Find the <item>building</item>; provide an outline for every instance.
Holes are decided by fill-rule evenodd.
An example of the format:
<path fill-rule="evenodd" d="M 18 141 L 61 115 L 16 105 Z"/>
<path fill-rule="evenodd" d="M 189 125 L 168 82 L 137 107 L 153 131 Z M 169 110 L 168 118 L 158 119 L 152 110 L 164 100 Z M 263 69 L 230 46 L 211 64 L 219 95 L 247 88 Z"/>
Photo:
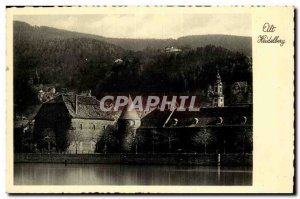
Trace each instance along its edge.
<path fill-rule="evenodd" d="M 224 107 L 224 100 L 223 89 L 223 85 L 221 79 L 221 77 L 219 73 L 219 70 L 217 70 L 217 73 L 216 82 L 214 83 L 213 92 L 212 107 Z"/>
<path fill-rule="evenodd" d="M 181 52 L 182 50 L 178 48 L 171 46 L 169 47 L 167 47 L 163 50 L 167 53 L 172 53 L 177 52 Z"/>
<path fill-rule="evenodd" d="M 198 134 L 202 135 L 204 131 L 209 131 L 214 138 L 214 142 L 209 147 L 211 152 L 224 151 L 224 145 L 226 145 L 226 151 L 231 153 L 242 152 L 244 151 L 250 153 L 252 152 L 252 143 L 250 143 L 252 138 L 252 128 L 253 124 L 252 109 L 252 104 L 247 105 L 216 107 L 208 107 L 200 108 L 200 111 L 161 111 L 157 109 L 153 111 L 141 119 L 141 125 L 137 130 L 137 134 L 147 137 L 145 142 L 140 146 L 140 152 L 147 152 L 152 151 L 152 140 L 156 139 L 155 144 L 156 152 L 178 152 L 179 149 L 188 152 L 196 152 L 200 146 L 194 146 L 194 137 Z M 242 139 L 249 139 L 245 147 L 242 146 L 245 144 Z M 248 136 L 248 138 L 243 137 Z"/>
<path fill-rule="evenodd" d="M 146 153 L 150 151 L 155 152 L 177 152 L 181 151 L 188 152 L 197 152 L 202 145 L 208 145 L 210 152 L 221 152 L 238 153 L 245 152 L 252 153 L 253 107 L 251 103 L 247 103 L 231 105 L 225 105 L 224 103 L 223 86 L 219 72 L 217 70 L 216 81 L 213 86 L 211 98 L 211 106 L 207 107 L 200 107 L 200 111 L 160 111 L 158 108 L 141 118 L 141 125 L 137 130 L 137 134 L 144 136 L 146 141 L 140 145 L 140 151 Z M 195 143 L 197 137 L 202 139 Z M 208 138 L 212 139 L 209 142 Z"/>
<path fill-rule="evenodd" d="M 43 103 L 44 102 L 48 101 L 54 98 L 58 95 L 56 92 L 56 90 L 54 86 L 52 87 L 47 86 L 49 85 L 41 85 L 38 87 L 36 87 L 40 89 L 39 90 L 37 96 L 39 101 Z"/>
<path fill-rule="evenodd" d="M 213 86 L 211 98 L 211 105 L 208 107 L 200 107 L 200 111 L 185 111 L 169 110 L 161 111 L 158 107 L 153 109 L 148 112 L 134 110 L 128 110 L 132 103 L 131 97 L 129 96 L 128 104 L 121 112 L 117 111 L 104 112 L 100 110 L 99 101 L 94 97 L 89 95 L 61 94 L 43 104 L 35 117 L 34 134 L 35 143 L 38 149 L 46 151 L 52 149 L 58 152 L 83 153 L 107 152 L 112 153 L 126 152 L 133 153 L 155 153 L 202 152 L 205 145 L 205 151 L 216 153 L 216 152 L 231 153 L 252 152 L 252 145 L 253 108 L 251 103 L 247 103 L 231 105 L 224 103 L 223 84 L 218 70 L 216 76 L 216 81 Z M 55 145 L 50 143 L 50 131 L 54 132 Z"/>
<path fill-rule="evenodd" d="M 39 150 L 47 150 L 47 143 L 45 143 L 45 136 L 43 132 L 49 131 L 49 129 L 54 132 L 56 142 L 55 146 L 51 146 L 51 150 L 53 147 L 57 151 L 75 153 L 94 153 L 96 149 L 96 145 L 97 141 L 107 126 L 113 124 L 115 121 L 118 113 L 110 112 L 101 112 L 99 108 L 99 101 L 94 97 L 90 96 L 72 95 L 62 94 L 46 102 L 42 105 L 35 117 L 34 136 L 36 142 Z"/>

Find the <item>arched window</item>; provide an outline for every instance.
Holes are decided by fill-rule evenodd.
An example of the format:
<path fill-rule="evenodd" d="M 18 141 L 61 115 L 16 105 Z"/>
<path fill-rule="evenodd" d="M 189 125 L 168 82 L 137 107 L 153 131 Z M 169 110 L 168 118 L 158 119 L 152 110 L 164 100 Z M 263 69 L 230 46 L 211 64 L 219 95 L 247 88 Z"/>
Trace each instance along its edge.
<path fill-rule="evenodd" d="M 216 124 L 221 125 L 219 124 L 223 124 L 223 118 L 222 117 L 218 117 Z"/>
<path fill-rule="evenodd" d="M 219 87 L 215 86 L 215 92 L 218 92 L 218 88 Z"/>
<path fill-rule="evenodd" d="M 175 118 L 173 120 L 173 126 L 176 126 L 178 122 L 178 120 L 179 119 Z"/>
<path fill-rule="evenodd" d="M 244 124 L 248 123 L 247 122 L 247 117 L 245 116 L 243 116 L 242 121 L 241 123 Z"/>
<path fill-rule="evenodd" d="M 193 124 L 196 125 L 198 124 L 199 120 L 198 118 L 194 118 L 193 120 Z"/>

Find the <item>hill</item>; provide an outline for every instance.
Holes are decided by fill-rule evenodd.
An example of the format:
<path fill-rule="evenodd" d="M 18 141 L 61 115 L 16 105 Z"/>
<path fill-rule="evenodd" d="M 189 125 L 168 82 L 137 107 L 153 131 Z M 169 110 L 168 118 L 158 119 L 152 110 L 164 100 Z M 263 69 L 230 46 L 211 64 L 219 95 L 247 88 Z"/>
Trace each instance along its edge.
<path fill-rule="evenodd" d="M 104 41 L 121 47 L 125 49 L 136 51 L 141 51 L 147 48 L 162 49 L 168 46 L 175 46 L 181 48 L 188 47 L 195 48 L 199 47 L 203 47 L 207 45 L 213 45 L 222 47 L 232 51 L 237 51 L 244 54 L 248 56 L 252 56 L 252 38 L 250 37 L 239 36 L 229 35 L 196 35 L 180 37 L 176 39 L 138 39 L 116 38 L 112 38 L 94 35 L 63 30 L 44 26 L 39 27 L 35 26 L 31 26 L 24 22 L 14 21 L 14 27 L 17 31 L 21 29 L 23 32 L 25 29 L 25 34 L 30 33 L 34 30 L 38 30 L 39 34 L 43 35 L 44 38 L 53 39 L 59 39 L 82 38 L 89 38 Z M 36 34 L 29 34 L 33 36 Z"/>
<path fill-rule="evenodd" d="M 90 87 L 89 82 L 96 82 L 100 79 L 104 78 L 105 74 L 109 71 L 111 66 L 115 59 L 123 56 L 125 52 L 124 48 L 90 37 L 85 37 L 75 33 L 44 27 L 37 27 L 31 26 L 25 23 L 15 22 L 13 35 L 14 55 L 14 84 L 15 104 L 22 108 L 35 103 L 34 94 L 29 85 L 30 80 L 37 70 L 40 76 L 40 83 L 45 84 L 57 84 L 63 87 L 74 88 L 78 89 L 83 88 Z M 87 73 L 87 68 L 92 68 L 94 73 Z"/>
<path fill-rule="evenodd" d="M 36 95 L 32 89 L 30 81 L 37 70 L 40 76 L 40 84 L 55 84 L 61 87 L 79 91 L 90 89 L 94 95 L 99 96 L 106 93 L 141 94 L 154 94 L 195 93 L 205 99 L 207 87 L 215 80 L 216 66 L 220 69 L 223 81 L 229 84 L 236 81 L 246 81 L 252 85 L 252 77 L 251 56 L 216 45 L 221 43 L 235 49 L 246 48 L 243 42 L 245 38 L 241 37 L 234 38 L 220 35 L 192 36 L 184 37 L 177 40 L 129 39 L 115 39 L 45 27 L 32 26 L 22 22 L 14 22 L 14 96 L 15 110 L 22 112 L 24 108 L 37 103 L 35 99 Z M 166 52 L 163 47 L 177 44 L 183 51 L 171 52 Z M 201 44 L 206 46 L 197 46 L 197 42 Z M 225 91 L 225 95 L 229 92 L 229 88 Z M 128 50 L 135 47 L 136 51 Z"/>

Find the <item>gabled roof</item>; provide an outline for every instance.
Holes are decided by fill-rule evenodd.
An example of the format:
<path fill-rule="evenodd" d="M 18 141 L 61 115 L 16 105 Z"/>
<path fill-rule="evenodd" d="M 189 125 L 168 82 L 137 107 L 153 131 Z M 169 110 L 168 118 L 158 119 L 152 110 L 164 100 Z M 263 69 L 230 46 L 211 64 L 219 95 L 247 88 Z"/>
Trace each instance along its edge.
<path fill-rule="evenodd" d="M 111 111 L 105 112 L 106 111 L 101 111 L 100 107 L 100 103 L 96 98 L 91 96 L 71 95 L 66 94 L 62 94 L 45 103 L 46 104 L 64 103 L 69 113 L 72 118 L 93 119 L 113 120 L 117 119 L 120 113 Z M 77 98 L 77 113 L 76 110 L 76 96 Z"/>

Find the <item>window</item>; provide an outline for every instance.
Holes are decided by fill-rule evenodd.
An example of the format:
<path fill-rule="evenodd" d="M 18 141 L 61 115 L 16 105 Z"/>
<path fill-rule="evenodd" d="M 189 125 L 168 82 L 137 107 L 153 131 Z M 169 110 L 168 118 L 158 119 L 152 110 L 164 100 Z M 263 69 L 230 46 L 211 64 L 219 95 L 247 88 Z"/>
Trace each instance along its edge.
<path fill-rule="evenodd" d="M 131 127 L 134 126 L 135 123 L 132 119 L 131 121 L 130 119 L 129 124 Z"/>
<path fill-rule="evenodd" d="M 223 122 L 223 118 L 222 117 L 218 117 L 216 124 L 222 124 Z"/>
<path fill-rule="evenodd" d="M 90 148 L 93 153 L 95 149 L 95 142 L 91 141 L 90 142 Z"/>
<path fill-rule="evenodd" d="M 83 129 L 83 124 L 80 124 L 80 129 Z"/>
<path fill-rule="evenodd" d="M 96 128 L 95 124 L 93 124 L 93 130 L 97 129 Z"/>
<path fill-rule="evenodd" d="M 242 124 L 246 124 L 247 122 L 247 118 L 248 117 L 244 116 L 242 118 Z"/>

